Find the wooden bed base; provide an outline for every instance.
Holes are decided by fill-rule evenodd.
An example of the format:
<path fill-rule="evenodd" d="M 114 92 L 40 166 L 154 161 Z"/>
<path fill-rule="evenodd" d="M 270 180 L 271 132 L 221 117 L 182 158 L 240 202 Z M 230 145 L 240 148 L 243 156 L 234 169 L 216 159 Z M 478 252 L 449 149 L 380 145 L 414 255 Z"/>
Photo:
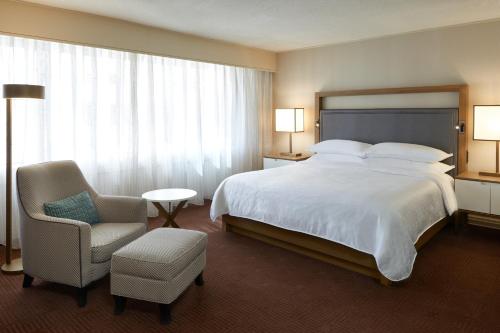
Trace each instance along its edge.
<path fill-rule="evenodd" d="M 334 242 L 299 232 L 291 231 L 256 221 L 232 216 L 227 214 L 222 216 L 223 230 L 228 232 L 232 232 L 256 239 L 318 260 L 372 277 L 378 280 L 383 286 L 388 286 L 392 283 L 379 272 L 374 257 L 371 255 Z M 448 217 L 441 220 L 425 232 L 418 240 L 415 245 L 417 251 L 425 244 L 449 222 L 452 218 Z"/>

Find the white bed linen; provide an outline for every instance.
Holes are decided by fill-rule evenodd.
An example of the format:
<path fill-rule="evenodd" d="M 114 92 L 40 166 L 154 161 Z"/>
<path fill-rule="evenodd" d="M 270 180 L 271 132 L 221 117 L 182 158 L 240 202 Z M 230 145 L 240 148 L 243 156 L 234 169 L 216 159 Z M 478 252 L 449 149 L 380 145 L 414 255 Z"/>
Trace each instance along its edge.
<path fill-rule="evenodd" d="M 223 181 L 215 193 L 211 208 L 212 221 L 224 214 L 252 219 L 282 228 L 312 235 L 343 244 L 374 256 L 380 272 L 391 281 L 400 281 L 410 276 L 417 252 L 414 246 L 420 235 L 445 216 L 457 210 L 457 204 L 453 186 L 453 178 L 445 174 L 431 173 L 418 173 L 402 169 L 373 168 L 363 163 L 332 163 L 317 158 L 283 167 L 244 173 L 232 176 Z"/>

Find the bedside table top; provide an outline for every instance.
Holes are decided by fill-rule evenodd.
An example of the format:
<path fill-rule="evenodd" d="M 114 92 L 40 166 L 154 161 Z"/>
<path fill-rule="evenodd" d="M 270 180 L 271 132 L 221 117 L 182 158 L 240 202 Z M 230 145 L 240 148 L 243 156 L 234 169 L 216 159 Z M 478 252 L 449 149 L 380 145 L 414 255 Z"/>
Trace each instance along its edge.
<path fill-rule="evenodd" d="M 495 183 L 500 183 L 500 177 L 496 177 L 479 175 L 478 172 L 471 172 L 467 171 L 461 173 L 456 176 L 456 179 L 465 180 L 466 180 Z"/>
<path fill-rule="evenodd" d="M 306 153 L 302 153 L 302 156 L 294 157 L 296 156 L 285 156 L 281 155 L 278 153 L 269 153 L 263 155 L 264 158 L 268 158 L 285 160 L 294 161 L 302 161 L 307 159 L 312 156 L 312 154 Z"/>

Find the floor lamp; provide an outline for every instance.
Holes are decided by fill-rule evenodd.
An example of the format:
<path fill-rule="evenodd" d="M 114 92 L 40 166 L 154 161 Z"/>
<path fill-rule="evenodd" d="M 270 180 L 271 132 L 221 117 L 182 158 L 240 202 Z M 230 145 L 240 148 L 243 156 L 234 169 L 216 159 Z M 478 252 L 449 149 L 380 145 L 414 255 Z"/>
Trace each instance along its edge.
<path fill-rule="evenodd" d="M 21 257 L 12 261 L 12 150 L 11 146 L 12 140 L 12 119 L 11 115 L 12 99 L 21 98 L 44 99 L 45 90 L 43 86 L 36 85 L 16 84 L 5 84 L 3 87 L 3 96 L 6 100 L 6 222 L 6 236 L 5 259 L 5 263 L 1 268 L 2 272 L 6 274 L 15 274 L 22 273 L 23 269 Z"/>

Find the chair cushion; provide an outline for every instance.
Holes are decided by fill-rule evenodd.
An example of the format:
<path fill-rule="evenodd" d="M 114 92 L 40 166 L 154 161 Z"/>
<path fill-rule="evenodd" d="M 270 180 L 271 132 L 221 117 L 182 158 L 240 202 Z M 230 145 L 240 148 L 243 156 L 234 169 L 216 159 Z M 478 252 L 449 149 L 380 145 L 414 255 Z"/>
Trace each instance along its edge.
<path fill-rule="evenodd" d="M 98 263 L 110 260 L 113 253 L 114 252 L 144 234 L 147 229 L 145 223 L 100 223 L 91 226 L 91 261 L 94 263 Z"/>
<path fill-rule="evenodd" d="M 180 273 L 202 253 L 204 252 L 207 244 L 207 234 L 202 232 L 190 230 L 170 228 L 159 228 L 151 231 L 117 251 L 113 255 L 111 266 L 111 270 L 113 274 L 121 274 L 156 280 L 167 281 L 171 280 Z"/>
<path fill-rule="evenodd" d="M 46 215 L 54 217 L 71 219 L 85 222 L 91 224 L 95 224 L 100 222 L 97 210 L 90 195 L 87 191 L 53 202 L 44 203 L 44 211 Z"/>

